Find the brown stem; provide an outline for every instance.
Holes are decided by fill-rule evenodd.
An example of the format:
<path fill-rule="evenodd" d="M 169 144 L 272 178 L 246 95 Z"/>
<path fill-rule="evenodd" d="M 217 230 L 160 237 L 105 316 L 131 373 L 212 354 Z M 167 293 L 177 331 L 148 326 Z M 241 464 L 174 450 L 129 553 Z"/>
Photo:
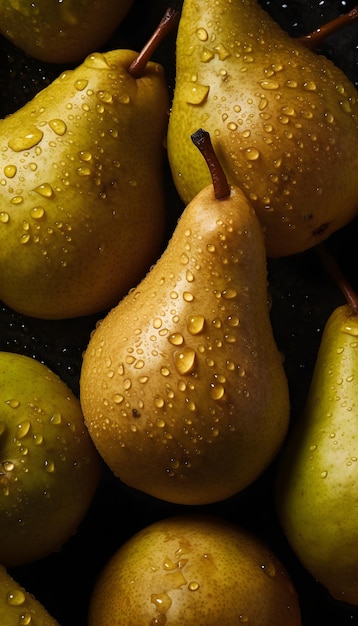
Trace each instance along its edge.
<path fill-rule="evenodd" d="M 146 65 L 151 59 L 154 52 L 162 41 L 178 24 L 180 16 L 180 12 L 178 8 L 174 7 L 169 7 L 165 12 L 160 22 L 151 37 L 136 58 L 129 67 L 129 73 L 135 78 L 140 78 L 144 73 Z"/>
<path fill-rule="evenodd" d="M 340 289 L 347 301 L 347 302 L 351 307 L 354 314 L 358 315 L 358 295 L 352 287 L 342 272 L 337 262 L 336 261 L 327 250 L 323 244 L 319 244 L 316 248 L 322 264 L 324 268 L 332 278 Z"/>
<path fill-rule="evenodd" d="M 315 49 L 323 42 L 325 38 L 343 28 L 355 22 L 358 18 L 358 5 L 346 13 L 336 18 L 311 33 L 298 38 L 297 41 L 298 41 L 310 49 Z"/>
<path fill-rule="evenodd" d="M 194 144 L 199 150 L 203 156 L 209 168 L 214 189 L 215 199 L 221 199 L 229 197 L 231 192 L 226 176 L 219 160 L 214 150 L 211 140 L 210 134 L 206 131 L 200 128 L 190 136 Z"/>

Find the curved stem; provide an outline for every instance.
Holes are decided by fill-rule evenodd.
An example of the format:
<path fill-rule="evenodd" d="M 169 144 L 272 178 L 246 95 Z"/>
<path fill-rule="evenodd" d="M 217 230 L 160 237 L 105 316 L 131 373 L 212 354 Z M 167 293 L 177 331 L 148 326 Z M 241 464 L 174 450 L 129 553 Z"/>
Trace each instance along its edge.
<path fill-rule="evenodd" d="M 355 22 L 358 18 L 358 4 L 355 7 L 345 14 L 338 17 L 330 21 L 326 24 L 311 33 L 295 39 L 312 50 L 318 47 L 323 42 L 325 38 L 343 28 Z"/>
<path fill-rule="evenodd" d="M 222 199 L 230 196 L 231 191 L 226 176 L 213 147 L 209 133 L 201 128 L 191 135 L 191 138 L 194 144 L 199 150 L 204 157 L 209 168 L 214 189 L 215 199 Z"/>
<path fill-rule="evenodd" d="M 153 34 L 136 58 L 129 67 L 129 73 L 135 78 L 140 78 L 144 72 L 147 64 L 152 57 L 154 52 L 162 41 L 178 24 L 180 16 L 180 12 L 178 8 L 171 6 L 165 11 L 164 15 L 155 30 Z"/>
<path fill-rule="evenodd" d="M 325 269 L 333 279 L 342 292 L 348 303 L 351 307 L 355 315 L 358 315 L 358 295 L 352 287 L 340 269 L 338 264 L 334 258 L 330 255 L 324 245 L 322 243 L 316 247 L 322 264 Z"/>

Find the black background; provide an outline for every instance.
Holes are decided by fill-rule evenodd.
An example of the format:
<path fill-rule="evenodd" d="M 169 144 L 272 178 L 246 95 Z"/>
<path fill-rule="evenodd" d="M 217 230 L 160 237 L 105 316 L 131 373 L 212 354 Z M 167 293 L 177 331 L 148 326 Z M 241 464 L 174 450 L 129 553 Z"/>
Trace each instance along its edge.
<path fill-rule="evenodd" d="M 59 552 L 34 564 L 11 569 L 10 573 L 40 600 L 62 626 L 86 626 L 88 603 L 98 573 L 107 560 L 124 541 L 144 526 L 166 516 L 198 509 L 162 502 L 125 487 L 104 465 L 102 479 L 90 509 L 77 532 Z M 272 322 L 277 342 L 284 355 L 292 402 L 292 423 L 301 414 L 324 324 L 335 306 L 344 302 L 342 294 L 323 270 L 315 251 L 311 250 L 291 258 L 269 261 L 268 267 L 272 298 Z M 333 600 L 325 589 L 304 570 L 290 549 L 278 524 L 273 506 L 272 489 L 276 468 L 274 463 L 255 484 L 233 498 L 214 505 L 200 507 L 201 511 L 214 513 L 251 529 L 266 541 L 281 559 L 290 573 L 299 594 L 303 626 L 358 626 L 358 608 Z M 95 323 L 104 314 L 66 321 L 42 321 L 22 316 L 0 304 L 0 349 L 25 354 L 40 360 L 61 376 L 78 396 L 82 353 Z M 58 75 L 64 67 L 42 63 L 28 57 L 5 39 L 0 37 L 0 118 L 15 111 Z M 317 0 L 310 2 L 303 0 L 261 0 L 261 4 L 293 37 L 305 34 L 355 6 L 355 1 Z M 104 48 L 126 47 L 138 50 L 143 46 L 161 17 L 166 6 L 163 0 L 135 0 L 130 13 Z M 330 57 L 358 86 L 358 27 L 357 23 L 327 38 L 318 51 Z M 332 237 L 327 244 L 353 286 L 358 289 L 357 219 Z M 174 62 L 175 38 L 173 33 L 162 45 L 154 58 L 164 65 L 170 90 L 173 90 L 175 73 Z M 182 208 L 172 183 L 167 164 L 168 231 L 169 235 Z"/>

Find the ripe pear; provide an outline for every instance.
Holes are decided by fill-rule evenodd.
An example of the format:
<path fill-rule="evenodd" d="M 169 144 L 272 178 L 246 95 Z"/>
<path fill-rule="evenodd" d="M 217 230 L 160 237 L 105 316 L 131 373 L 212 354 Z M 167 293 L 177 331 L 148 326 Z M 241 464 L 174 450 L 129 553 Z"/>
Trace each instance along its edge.
<path fill-rule="evenodd" d="M 242 189 L 257 212 L 265 231 L 267 253 L 269 257 L 287 256 L 311 248 L 351 221 L 358 212 L 358 177 L 354 174 L 358 166 L 358 92 L 343 72 L 330 61 L 289 36 L 255 0 L 240 0 L 231 2 L 204 0 L 184 0 L 176 41 L 176 79 L 167 139 L 169 161 L 175 185 L 185 205 L 210 181 L 204 164 L 190 142 L 190 134 L 202 125 L 210 132 L 215 149 L 230 180 Z"/>
<path fill-rule="evenodd" d="M 0 620 L 1 626 L 17 626 L 21 624 L 27 624 L 33 626 L 59 626 L 58 622 L 51 616 L 43 605 L 30 593 L 19 584 L 8 572 L 4 566 L 0 565 Z"/>
<path fill-rule="evenodd" d="M 145 61 L 160 39 L 154 35 L 145 55 L 123 49 L 91 54 L 78 68 L 64 72 L 23 107 L 0 122 L 0 299 L 16 311 L 33 317 L 59 319 L 91 314 L 111 307 L 134 285 L 141 279 L 161 251 L 165 228 L 165 197 L 163 179 L 164 140 L 168 121 L 168 90 L 163 68 L 157 62 Z"/>
<path fill-rule="evenodd" d="M 0 352 L 0 563 L 9 567 L 26 564 L 47 556 L 56 551 L 74 534 L 82 521 L 91 503 L 99 481 L 102 463 L 85 427 L 79 401 L 62 380 L 42 363 L 27 356 L 5 352 Z"/>
<path fill-rule="evenodd" d="M 80 381 L 80 399 L 85 420 L 94 443 L 107 464 L 123 482 L 160 499 L 183 504 L 201 504 L 226 499 L 249 485 L 266 469 L 280 448 L 287 431 L 289 416 L 289 393 L 282 357 L 274 338 L 270 318 L 265 247 L 262 229 L 255 212 L 239 188 L 222 184 L 223 176 L 208 149 L 205 159 L 211 158 L 214 183 L 204 188 L 183 211 L 165 251 L 143 280 L 103 318 L 92 335 L 83 358 Z M 199 129 L 197 145 L 209 136 Z"/>
<path fill-rule="evenodd" d="M 301 626 L 300 609 L 297 594 L 288 572 L 270 548 L 261 539 L 240 527 L 225 521 L 218 517 L 198 515 L 184 515 L 161 520 L 142 529 L 123 544 L 104 566 L 95 585 L 90 602 L 89 617 L 89 626 L 146 626 L 150 624 L 167 624 L 173 626 L 216 626 L 220 623 L 232 626 L 247 623 L 251 626 Z"/>
<path fill-rule="evenodd" d="M 99 49 L 110 37 L 125 17 L 133 4 L 133 0 L 101 0 L 73 0 L 59 1 L 39 0 L 32 2 L 25 0 L 0 0 L 0 32 L 29 55 L 42 61 L 54 63 L 81 63 L 87 55 Z"/>
<path fill-rule="evenodd" d="M 291 546 L 302 563 L 312 576 L 328 589 L 335 599 L 358 605 L 358 390 L 358 308 L 354 312 L 350 304 L 344 304 L 333 311 L 326 324 L 319 349 L 310 388 L 302 417 L 295 425 L 284 448 L 280 462 L 276 488 L 277 511 L 284 531 Z"/>

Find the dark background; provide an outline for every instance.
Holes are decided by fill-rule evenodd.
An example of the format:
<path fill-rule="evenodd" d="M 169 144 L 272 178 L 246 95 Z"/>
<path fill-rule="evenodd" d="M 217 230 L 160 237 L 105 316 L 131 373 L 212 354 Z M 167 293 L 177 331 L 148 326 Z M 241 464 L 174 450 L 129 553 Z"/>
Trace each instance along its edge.
<path fill-rule="evenodd" d="M 103 475 L 91 508 L 77 532 L 58 553 L 36 563 L 10 570 L 11 574 L 40 600 L 62 626 L 86 626 L 89 597 L 100 569 L 117 548 L 136 531 L 159 518 L 194 509 L 160 501 L 125 487 L 103 466 Z M 287 259 L 269 261 L 268 267 L 272 298 L 272 321 L 277 342 L 284 355 L 292 402 L 292 422 L 299 416 L 302 409 L 324 325 L 334 307 L 345 302 L 342 294 L 323 270 L 315 251 L 311 250 Z M 358 608 L 333 600 L 325 589 L 304 570 L 291 551 L 278 524 L 273 506 L 272 487 L 276 469 L 274 463 L 258 481 L 243 492 L 224 502 L 199 508 L 205 512 L 215 513 L 251 529 L 268 543 L 286 566 L 297 588 L 301 605 L 303 626 L 358 626 Z M 21 316 L 0 304 L 0 349 L 29 355 L 42 361 L 65 380 L 77 395 L 82 352 L 96 321 L 105 314 L 67 321 L 43 321 Z M 0 118 L 15 111 L 58 75 L 64 67 L 42 63 L 29 58 L 5 39 L 0 37 Z M 293 37 L 308 33 L 331 19 L 355 6 L 355 1 L 317 0 L 310 2 L 303 0 L 262 0 L 261 4 Z M 126 47 L 138 50 L 143 46 L 161 17 L 166 6 L 165 0 L 135 0 L 129 15 L 104 48 Z M 358 86 L 358 22 L 325 40 L 319 51 L 331 58 Z M 358 290 L 357 220 L 331 237 L 327 245 L 353 286 Z M 175 39 L 174 33 L 162 45 L 154 58 L 164 65 L 170 89 L 174 87 L 174 61 Z M 173 186 L 168 168 L 167 184 L 168 208 L 168 236 L 182 208 Z"/>

